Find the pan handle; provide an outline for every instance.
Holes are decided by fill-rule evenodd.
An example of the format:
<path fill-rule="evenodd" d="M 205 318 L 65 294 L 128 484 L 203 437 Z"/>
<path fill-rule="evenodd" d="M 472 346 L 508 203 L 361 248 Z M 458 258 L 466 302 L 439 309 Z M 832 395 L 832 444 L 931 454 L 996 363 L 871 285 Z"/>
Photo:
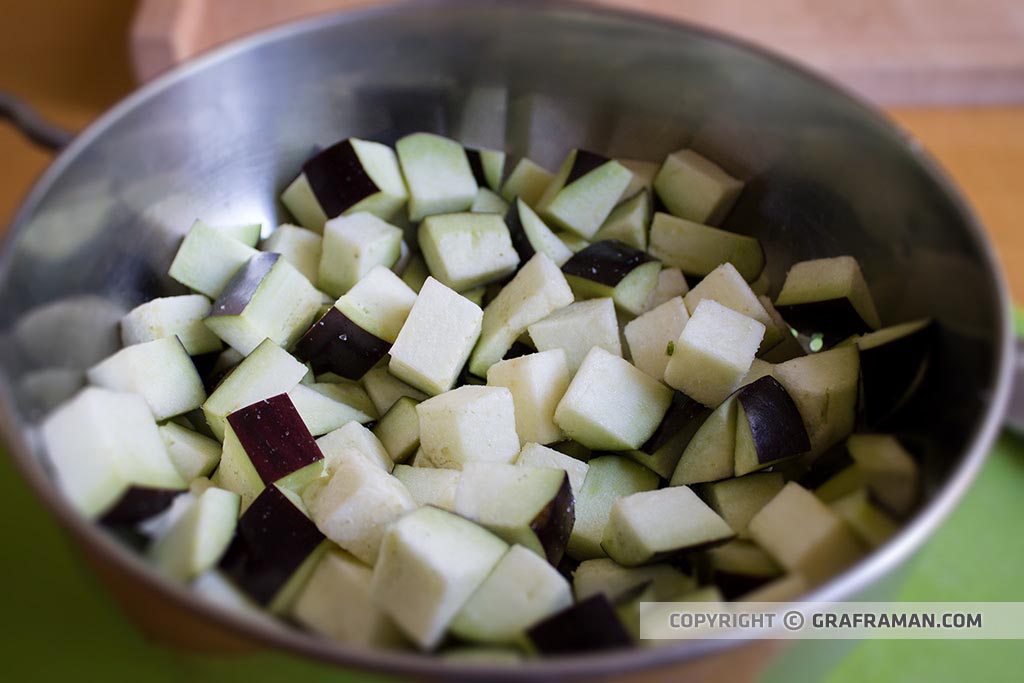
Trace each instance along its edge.
<path fill-rule="evenodd" d="M 66 146 L 75 137 L 72 132 L 45 119 L 33 108 L 23 100 L 5 91 L 0 90 L 0 119 L 6 119 L 17 129 L 30 140 L 39 146 L 55 152 Z"/>

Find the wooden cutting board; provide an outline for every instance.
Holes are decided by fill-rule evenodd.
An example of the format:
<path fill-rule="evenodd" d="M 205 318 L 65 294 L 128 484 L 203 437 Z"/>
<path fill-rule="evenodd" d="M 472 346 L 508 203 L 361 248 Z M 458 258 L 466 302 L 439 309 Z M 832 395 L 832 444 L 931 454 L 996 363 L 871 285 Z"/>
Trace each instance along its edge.
<path fill-rule="evenodd" d="M 850 88 L 884 105 L 1024 103 L 1024 1 L 1015 0 L 758 0 L 588 0 L 597 4 L 639 11 L 691 22 L 729 33 L 773 49 L 828 74 Z M 379 0 L 141 0 L 131 37 L 134 66 L 140 80 L 145 80 L 184 59 L 239 36 L 286 21 L 343 8 L 355 8 L 381 4 Z"/>

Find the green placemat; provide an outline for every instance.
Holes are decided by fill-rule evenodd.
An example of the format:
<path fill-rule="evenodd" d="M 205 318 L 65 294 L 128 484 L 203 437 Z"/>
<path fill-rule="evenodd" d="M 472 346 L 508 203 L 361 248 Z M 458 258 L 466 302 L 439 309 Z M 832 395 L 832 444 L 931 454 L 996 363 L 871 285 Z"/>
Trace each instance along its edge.
<path fill-rule="evenodd" d="M 4 534 L 0 546 L 0 575 L 3 579 L 1 659 L 6 680 L 103 680 L 107 682 L 182 681 L 219 683 L 294 680 L 310 683 L 372 680 L 364 674 L 341 672 L 276 653 L 226 657 L 184 655 L 147 642 L 125 619 L 71 549 L 59 529 L 29 491 L 7 457 L 0 457 L 0 517 Z M 1024 442 L 1004 435 L 961 505 L 924 549 L 900 597 L 907 600 L 1024 600 L 1024 537 L 1019 526 L 1024 518 Z M 1021 680 L 1017 667 L 1024 645 L 1017 641 L 870 641 L 858 644 L 825 678 L 828 683 L 982 681 L 989 683 Z"/>

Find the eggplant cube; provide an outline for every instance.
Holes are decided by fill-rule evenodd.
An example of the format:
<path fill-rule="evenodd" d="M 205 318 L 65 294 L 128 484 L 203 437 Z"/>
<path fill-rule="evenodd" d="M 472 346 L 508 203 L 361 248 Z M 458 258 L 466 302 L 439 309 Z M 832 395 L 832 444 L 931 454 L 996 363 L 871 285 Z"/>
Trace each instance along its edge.
<path fill-rule="evenodd" d="M 483 313 L 482 326 L 479 342 L 473 350 L 469 366 L 470 372 L 483 378 L 490 367 L 502 359 L 515 341 L 532 324 L 573 302 L 573 294 L 563 274 L 549 257 L 538 252 L 523 266 L 515 276 L 487 306 Z"/>
<path fill-rule="evenodd" d="M 675 392 L 669 408 L 654 434 L 639 449 L 626 452 L 625 455 L 656 473 L 663 479 L 670 479 L 678 466 L 679 462 L 698 432 L 712 412 L 701 404 L 682 393 Z"/>
<path fill-rule="evenodd" d="M 595 458 L 589 461 L 587 475 L 575 502 L 575 520 L 567 549 L 570 557 L 581 560 L 603 557 L 606 553 L 600 546 L 612 505 L 617 498 L 638 492 L 657 489 L 659 477 L 648 469 L 619 455 L 609 455 Z"/>
<path fill-rule="evenodd" d="M 501 216 L 505 215 L 509 211 L 510 205 L 500 195 L 493 191 L 484 187 L 480 187 L 469 210 L 471 213 L 494 214 Z"/>
<path fill-rule="evenodd" d="M 783 386 L 771 376 L 765 376 L 741 388 L 735 396 L 738 403 L 737 430 L 735 449 L 735 476 L 741 476 L 769 466 L 783 459 L 806 453 L 810 450 L 810 442 L 798 408 Z"/>
<path fill-rule="evenodd" d="M 648 230 L 652 213 L 652 203 L 649 193 L 641 190 L 631 195 L 614 209 L 609 215 L 593 238 L 594 242 L 606 240 L 617 240 L 637 249 L 646 250 L 648 238 Z"/>
<path fill-rule="evenodd" d="M 751 288 L 732 264 L 726 263 L 719 266 L 701 280 L 683 299 L 687 308 L 691 315 L 702 300 L 710 299 L 765 325 L 766 331 L 760 347 L 762 351 L 771 348 L 783 340 L 783 334 L 775 324 L 765 307 Z"/>
<path fill-rule="evenodd" d="M 345 551 L 333 549 L 323 556 L 296 600 L 290 615 L 302 625 L 314 632 L 338 642 L 378 647 L 398 647 L 405 643 L 404 637 L 395 624 L 370 598 L 373 569 Z"/>
<path fill-rule="evenodd" d="M 510 202 L 514 202 L 517 197 L 531 207 L 535 208 L 548 187 L 554 178 L 554 175 L 528 158 L 522 158 L 517 164 L 504 182 L 501 192 L 503 198 Z"/>
<path fill-rule="evenodd" d="M 802 417 L 810 442 L 812 456 L 816 456 L 842 440 L 852 432 L 856 417 L 860 364 L 858 351 L 855 346 L 846 346 L 793 359 L 775 366 L 772 374 L 786 390 L 795 403 Z"/>
<path fill-rule="evenodd" d="M 479 307 L 433 278 L 429 278 L 424 284 L 401 331 L 390 350 L 389 370 L 393 375 L 426 393 L 434 395 L 450 390 L 480 336 L 483 313 Z"/>
<path fill-rule="evenodd" d="M 521 261 L 525 263 L 536 253 L 545 253 L 559 268 L 571 258 L 573 253 L 550 229 L 522 198 L 516 198 L 505 217 L 513 245 L 519 255 Z"/>
<path fill-rule="evenodd" d="M 612 297 L 618 309 L 633 315 L 641 314 L 657 282 L 661 266 L 646 253 L 615 240 L 607 240 L 591 244 L 573 255 L 561 268 L 578 299 Z"/>
<path fill-rule="evenodd" d="M 217 466 L 221 457 L 222 447 L 219 442 L 173 422 L 168 422 L 158 428 L 167 449 L 168 454 L 175 468 L 186 482 L 191 482 L 198 478 L 209 476 Z"/>
<path fill-rule="evenodd" d="M 453 512 L 455 511 L 455 499 L 458 486 L 461 479 L 461 471 L 448 469 L 441 469 L 426 467 L 416 467 L 408 465 L 396 465 L 393 473 L 395 477 L 404 484 L 411 495 L 418 505 L 423 506 L 429 505 Z"/>
<path fill-rule="evenodd" d="M 591 349 L 597 346 L 616 356 L 622 357 L 620 334 L 613 300 L 608 297 L 574 303 L 553 313 L 528 327 L 528 332 L 538 351 L 557 349 L 564 350 L 570 375 L 574 375 Z"/>
<path fill-rule="evenodd" d="M 703 300 L 695 309 L 674 346 L 673 354 L 666 368 L 665 381 L 671 386 L 710 407 L 717 406 L 736 389 L 749 370 L 765 331 L 765 327 L 762 323 L 736 312 L 712 300 Z"/>
<path fill-rule="evenodd" d="M 673 267 L 665 267 L 659 272 L 657 283 L 650 295 L 644 307 L 644 312 L 650 311 L 673 298 L 685 296 L 690 289 L 681 269 Z"/>
<path fill-rule="evenodd" d="M 466 211 L 471 206 L 478 188 L 465 150 L 459 143 L 441 136 L 427 133 L 415 133 L 399 140 L 396 144 L 397 155 L 409 190 L 409 220 L 416 223 L 429 215 Z"/>
<path fill-rule="evenodd" d="M 774 304 L 778 311 L 793 328 L 808 335 L 821 334 L 826 348 L 853 334 L 861 334 L 880 327 L 879 317 L 869 289 L 856 260 L 849 255 L 801 262 L 793 265 L 788 272 L 782 289 Z"/>
<path fill-rule="evenodd" d="M 349 290 L 366 274 L 376 266 L 392 267 L 399 259 L 403 233 L 400 229 L 367 212 L 358 212 L 330 220 L 325 225 L 317 283 L 320 289 L 333 296 L 340 296 Z"/>
<path fill-rule="evenodd" d="M 386 472 L 392 472 L 394 464 L 382 443 L 372 431 L 356 421 L 351 421 L 346 424 L 318 438 L 316 442 L 324 456 L 328 472 L 333 473 L 337 464 L 344 456 L 345 451 L 352 449 L 356 450 L 376 464 L 380 469 Z"/>
<path fill-rule="evenodd" d="M 530 628 L 528 632 L 529 639 L 537 651 L 545 655 L 569 655 L 627 648 L 633 645 L 633 640 L 615 609 L 605 595 L 597 594 L 574 604 Z"/>
<path fill-rule="evenodd" d="M 89 518 L 97 518 L 118 501 L 132 485 L 176 489 L 184 488 L 185 483 L 173 466 L 149 408 L 140 396 L 91 387 L 81 391 L 50 414 L 42 425 L 42 440 L 60 488 L 76 509 Z"/>
<path fill-rule="evenodd" d="M 218 439 L 224 438 L 227 415 L 239 409 L 253 404 L 263 399 L 287 392 L 297 385 L 309 370 L 268 338 L 248 356 L 217 386 L 202 406 L 208 427 Z"/>
<path fill-rule="evenodd" d="M 488 149 L 467 149 L 466 154 L 476 182 L 481 189 L 488 189 L 494 192 L 499 192 L 507 155 L 504 151 Z"/>
<path fill-rule="evenodd" d="M 751 519 L 748 526 L 751 537 L 777 561 L 788 570 L 802 574 L 813 584 L 825 581 L 857 561 L 864 553 L 863 547 L 840 517 L 810 492 L 794 482 L 790 482 Z"/>
<path fill-rule="evenodd" d="M 554 413 L 559 402 L 569 385 L 571 378 L 564 351 L 557 348 L 497 362 L 487 370 L 488 386 L 505 387 L 512 393 L 515 411 L 515 429 L 521 441 L 545 444 L 563 440 L 564 432 L 554 423 Z"/>
<path fill-rule="evenodd" d="M 194 294 L 153 299 L 133 309 L 121 319 L 121 339 L 124 346 L 128 346 L 156 340 L 161 338 L 177 336 L 189 355 L 197 355 L 219 351 L 222 347 L 221 341 L 202 321 L 211 311 L 211 301 L 202 295 Z"/>
<path fill-rule="evenodd" d="M 373 427 L 373 432 L 379 440 L 391 460 L 395 462 L 403 463 L 411 458 L 420 445 L 419 422 L 416 406 L 419 402 L 412 398 L 403 396 L 395 402 Z"/>
<path fill-rule="evenodd" d="M 237 533 L 218 566 L 249 597 L 275 614 L 287 612 L 327 548 L 323 536 L 301 507 L 301 501 L 272 484 L 266 488 L 238 520 Z"/>
<path fill-rule="evenodd" d="M 385 533 L 371 583 L 371 596 L 374 602 L 385 610 L 420 648 L 428 651 L 439 644 L 452 620 L 490 573 L 507 550 L 509 545 L 490 532 L 463 518 L 433 507 L 423 507 L 403 517 L 389 527 Z"/>
<path fill-rule="evenodd" d="M 385 365 L 381 365 L 374 368 L 365 374 L 362 380 L 362 384 L 381 416 L 385 415 L 397 401 L 403 397 L 407 397 L 417 402 L 424 400 L 429 396 L 393 376 Z"/>
<path fill-rule="evenodd" d="M 216 298 L 241 267 L 259 252 L 206 223 L 197 220 L 190 229 L 178 250 L 168 272 L 170 277 L 193 290 L 212 298 Z"/>
<path fill-rule="evenodd" d="M 574 521 L 574 508 L 573 497 L 566 472 L 562 469 L 523 467 L 497 463 L 476 461 L 469 463 L 463 468 L 455 498 L 455 512 L 480 524 L 510 543 L 518 543 L 547 558 L 552 565 L 557 565 L 563 555 Z"/>
<path fill-rule="evenodd" d="M 295 352 L 298 358 L 308 361 L 316 373 L 332 372 L 341 377 L 352 380 L 359 380 L 386 355 L 391 347 L 390 343 L 368 331 L 351 319 L 336 307 L 332 307 L 303 335 L 296 345 Z"/>
<path fill-rule="evenodd" d="M 695 590 L 698 584 L 696 579 L 669 564 L 654 564 L 635 567 L 625 567 L 608 558 L 587 559 L 579 565 L 573 575 L 573 588 L 576 599 L 581 602 L 594 595 L 602 594 L 613 603 L 617 603 L 645 585 L 650 592 L 649 597 L 657 601 L 665 601 L 674 600 Z"/>
<path fill-rule="evenodd" d="M 602 547 L 613 560 L 624 566 L 637 566 L 686 550 L 691 550 L 719 543 L 733 537 L 734 532 L 728 523 L 703 502 L 691 489 L 685 486 L 677 486 L 653 491 L 638 492 L 616 500 L 612 506 L 602 539 Z"/>
<path fill-rule="evenodd" d="M 728 174 L 717 165 L 690 149 L 684 149 L 667 156 L 654 181 L 654 187 L 660 199 L 673 215 L 702 224 L 715 225 L 721 222 L 728 213 L 743 187 L 743 183 Z"/>
<path fill-rule="evenodd" d="M 555 450 L 536 443 L 526 443 L 516 460 L 516 465 L 523 466 L 545 468 L 553 468 L 562 470 L 567 474 L 574 499 L 578 496 L 582 489 L 589 467 L 587 463 Z"/>
<path fill-rule="evenodd" d="M 404 514 L 417 508 L 417 504 L 403 484 L 368 457 L 353 449 L 345 449 L 336 454 L 330 479 L 325 485 L 303 495 L 311 516 L 325 536 L 370 566 L 376 563 L 385 529 Z"/>
<path fill-rule="evenodd" d="M 242 499 L 242 510 L 246 510 L 267 485 L 277 483 L 283 488 L 298 488 L 323 475 L 325 470 L 322 454 L 288 396 L 283 394 L 259 401 L 229 414 L 221 461 L 215 476 L 217 485 L 240 495 Z"/>
<path fill-rule="evenodd" d="M 427 216 L 421 224 L 418 233 L 418 241 L 430 273 L 443 284 L 457 291 L 464 291 L 501 280 L 514 272 L 519 263 L 519 257 L 512 244 L 509 230 L 501 216 L 490 214 L 459 213 Z"/>
<path fill-rule="evenodd" d="M 417 405 L 420 433 L 420 443 L 425 455 L 436 467 L 460 469 L 468 462 L 476 460 L 507 464 L 513 462 L 520 450 L 520 441 L 516 432 L 513 395 L 504 387 L 467 386 L 443 393 Z"/>
<path fill-rule="evenodd" d="M 277 227 L 275 231 L 262 243 L 261 249 L 266 252 L 278 253 L 287 261 L 311 283 L 317 282 L 322 252 L 322 236 L 308 229 L 288 224 L 284 224 Z"/>
<path fill-rule="evenodd" d="M 341 141 L 321 151 L 305 163 L 300 174 L 282 194 L 281 199 L 290 212 L 308 229 L 318 233 L 323 231 L 325 222 L 340 215 L 363 211 L 370 212 L 385 220 L 390 219 L 406 202 L 407 192 L 394 150 L 383 144 L 351 138 Z"/>
<path fill-rule="evenodd" d="M 149 549 L 148 553 L 150 558 L 164 574 L 179 580 L 189 580 L 216 566 L 231 542 L 237 525 L 241 500 L 237 494 L 214 487 L 210 487 L 205 490 L 164 535 L 160 536 Z"/>
<path fill-rule="evenodd" d="M 551 565 L 535 553 L 519 545 L 513 545 L 506 553 L 452 621 L 450 629 L 453 634 L 465 640 L 482 643 L 515 644 L 530 626 L 572 605 L 573 601 L 571 589 L 565 578 Z"/>
<path fill-rule="evenodd" d="M 723 263 L 732 263 L 747 282 L 754 282 L 765 268 L 765 258 L 762 246 L 756 238 L 730 232 L 659 212 L 655 214 L 651 226 L 648 251 L 651 255 L 669 266 L 680 268 L 683 274 L 704 277 Z"/>
<path fill-rule="evenodd" d="M 639 448 L 654 432 L 662 420 L 671 402 L 673 392 L 623 359 L 595 346 L 587 355 L 555 411 L 555 421 L 569 437 L 594 450 L 631 450 Z"/>
<path fill-rule="evenodd" d="M 292 388 L 288 394 L 308 430 L 315 436 L 321 436 L 340 428 L 352 422 L 359 423 L 369 422 L 376 418 L 376 412 L 369 399 L 358 384 L 330 383 L 300 384 Z"/>
<path fill-rule="evenodd" d="M 290 347 L 310 325 L 320 309 L 321 297 L 314 287 L 289 263 L 274 253 L 261 253 L 249 260 L 235 275 L 214 303 L 211 314 L 205 321 L 206 325 L 229 345 L 243 355 L 249 355 L 263 340 L 268 339 L 283 347 Z"/>
<path fill-rule="evenodd" d="M 689 314 L 681 297 L 676 296 L 634 319 L 625 325 L 624 332 L 632 360 L 636 367 L 656 379 L 662 379 L 675 348 L 675 344 L 689 319 Z"/>
<path fill-rule="evenodd" d="M 709 506 L 724 519 L 740 537 L 745 537 L 750 519 L 782 490 L 785 482 L 781 474 L 777 472 L 760 472 L 737 477 L 706 484 L 701 490 L 702 496 Z"/>
<path fill-rule="evenodd" d="M 681 455 L 671 476 L 670 486 L 678 486 L 719 480 L 732 476 L 734 471 L 735 451 L 737 424 L 737 405 L 734 397 L 729 397 L 708 415 L 689 441 Z"/>
<path fill-rule="evenodd" d="M 862 474 L 869 490 L 883 506 L 898 515 L 906 515 L 917 501 L 920 481 L 918 464 L 896 438 L 890 435 L 872 434 L 854 434 L 847 441 L 847 448 L 857 468 Z"/>
<path fill-rule="evenodd" d="M 201 406 L 207 397 L 201 379 L 185 349 L 176 337 L 165 337 L 152 341 L 126 347 L 88 370 L 87 377 L 91 383 L 108 389 L 138 394 L 143 398 L 156 419 L 161 421 L 193 410 Z"/>
<path fill-rule="evenodd" d="M 538 203 L 538 213 L 548 221 L 562 229 L 569 230 L 587 239 L 592 238 L 610 214 L 622 193 L 632 180 L 632 173 L 618 162 L 584 150 L 573 150 L 566 158 L 559 172 L 548 186 Z"/>

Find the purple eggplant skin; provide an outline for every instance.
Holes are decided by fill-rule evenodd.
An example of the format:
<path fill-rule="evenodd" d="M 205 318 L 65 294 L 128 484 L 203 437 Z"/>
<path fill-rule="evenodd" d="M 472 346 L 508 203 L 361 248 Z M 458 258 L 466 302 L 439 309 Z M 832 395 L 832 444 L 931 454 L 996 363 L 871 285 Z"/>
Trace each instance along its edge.
<path fill-rule="evenodd" d="M 930 354 L 936 332 L 936 324 L 933 322 L 906 335 L 870 349 L 860 351 L 860 359 L 863 395 L 863 411 L 865 423 L 869 426 L 876 426 L 892 414 L 902 403 L 913 386 Z"/>
<path fill-rule="evenodd" d="M 790 326 L 806 336 L 821 335 L 824 350 L 829 348 L 853 335 L 863 334 L 873 331 L 856 310 L 848 298 L 841 298 L 787 305 L 777 306 L 778 312 Z"/>
<path fill-rule="evenodd" d="M 368 332 L 345 316 L 339 309 L 333 307 L 308 330 L 295 345 L 295 355 L 301 361 L 310 362 L 316 375 L 331 372 L 352 380 L 359 380 L 387 354 L 391 347 L 390 343 Z"/>
<path fill-rule="evenodd" d="M 480 151 L 475 149 L 466 148 L 466 152 L 467 158 L 472 172 L 478 186 L 482 188 L 488 188 L 489 186 L 486 179 L 486 175 L 483 168 Z"/>
<path fill-rule="evenodd" d="M 646 252 L 636 249 L 617 240 L 604 240 L 592 244 L 575 254 L 562 266 L 563 274 L 578 277 L 612 287 L 617 285 L 638 266 L 653 260 Z"/>
<path fill-rule="evenodd" d="M 291 576 L 325 538 L 312 521 L 300 510 L 275 486 L 267 486 L 239 519 L 236 534 L 220 563 L 220 568 L 247 594 L 261 605 L 269 604 Z"/>
<path fill-rule="evenodd" d="M 597 652 L 632 647 L 632 640 L 610 601 L 602 592 L 574 604 L 531 627 L 526 635 L 540 654 L 556 656 Z"/>
<path fill-rule="evenodd" d="M 680 432 L 685 429 L 689 431 L 691 437 L 712 411 L 705 406 L 681 392 L 676 391 L 673 396 L 671 404 L 662 421 L 648 440 L 639 448 L 642 452 L 652 455 L 669 442 Z M 688 440 L 680 446 L 684 449 Z"/>
<path fill-rule="evenodd" d="M 534 256 L 535 250 L 526 233 L 522 225 L 518 207 L 518 199 L 514 198 L 510 203 L 510 207 L 505 217 L 505 222 L 508 228 L 513 246 L 520 258 L 520 263 L 524 264 Z"/>
<path fill-rule="evenodd" d="M 173 502 L 176 497 L 187 491 L 182 489 L 171 489 L 131 486 L 125 492 L 104 514 L 99 520 L 101 524 L 108 527 L 127 526 L 133 525 L 164 512 Z"/>
<path fill-rule="evenodd" d="M 765 376 L 737 391 L 737 399 L 742 407 L 752 434 L 759 464 L 764 464 L 810 451 L 809 438 L 801 416 L 794 402 L 785 389 L 774 377 Z"/>
<path fill-rule="evenodd" d="M 582 149 L 577 149 L 574 159 L 573 164 L 567 177 L 564 186 L 567 186 L 608 162 L 610 161 L 607 157 Z"/>
<path fill-rule="evenodd" d="M 567 473 L 560 487 L 556 494 L 531 522 L 530 527 L 537 537 L 548 561 L 553 566 L 558 566 L 562 559 L 575 521 L 574 499 L 569 482 Z"/>
<path fill-rule="evenodd" d="M 281 394 L 258 402 L 229 414 L 226 419 L 263 482 L 268 485 L 323 458 L 323 454 L 287 394 Z"/>
<path fill-rule="evenodd" d="M 350 141 L 345 139 L 323 150 L 307 161 L 303 166 L 303 171 L 312 191 L 325 215 L 330 219 L 338 216 L 348 209 L 364 199 L 379 192 L 379 188 L 366 172 Z"/>
<path fill-rule="evenodd" d="M 242 314 L 266 276 L 280 257 L 280 253 L 264 252 L 251 257 L 248 262 L 239 269 L 213 304 L 210 317 L 221 316 L 234 316 Z"/>

